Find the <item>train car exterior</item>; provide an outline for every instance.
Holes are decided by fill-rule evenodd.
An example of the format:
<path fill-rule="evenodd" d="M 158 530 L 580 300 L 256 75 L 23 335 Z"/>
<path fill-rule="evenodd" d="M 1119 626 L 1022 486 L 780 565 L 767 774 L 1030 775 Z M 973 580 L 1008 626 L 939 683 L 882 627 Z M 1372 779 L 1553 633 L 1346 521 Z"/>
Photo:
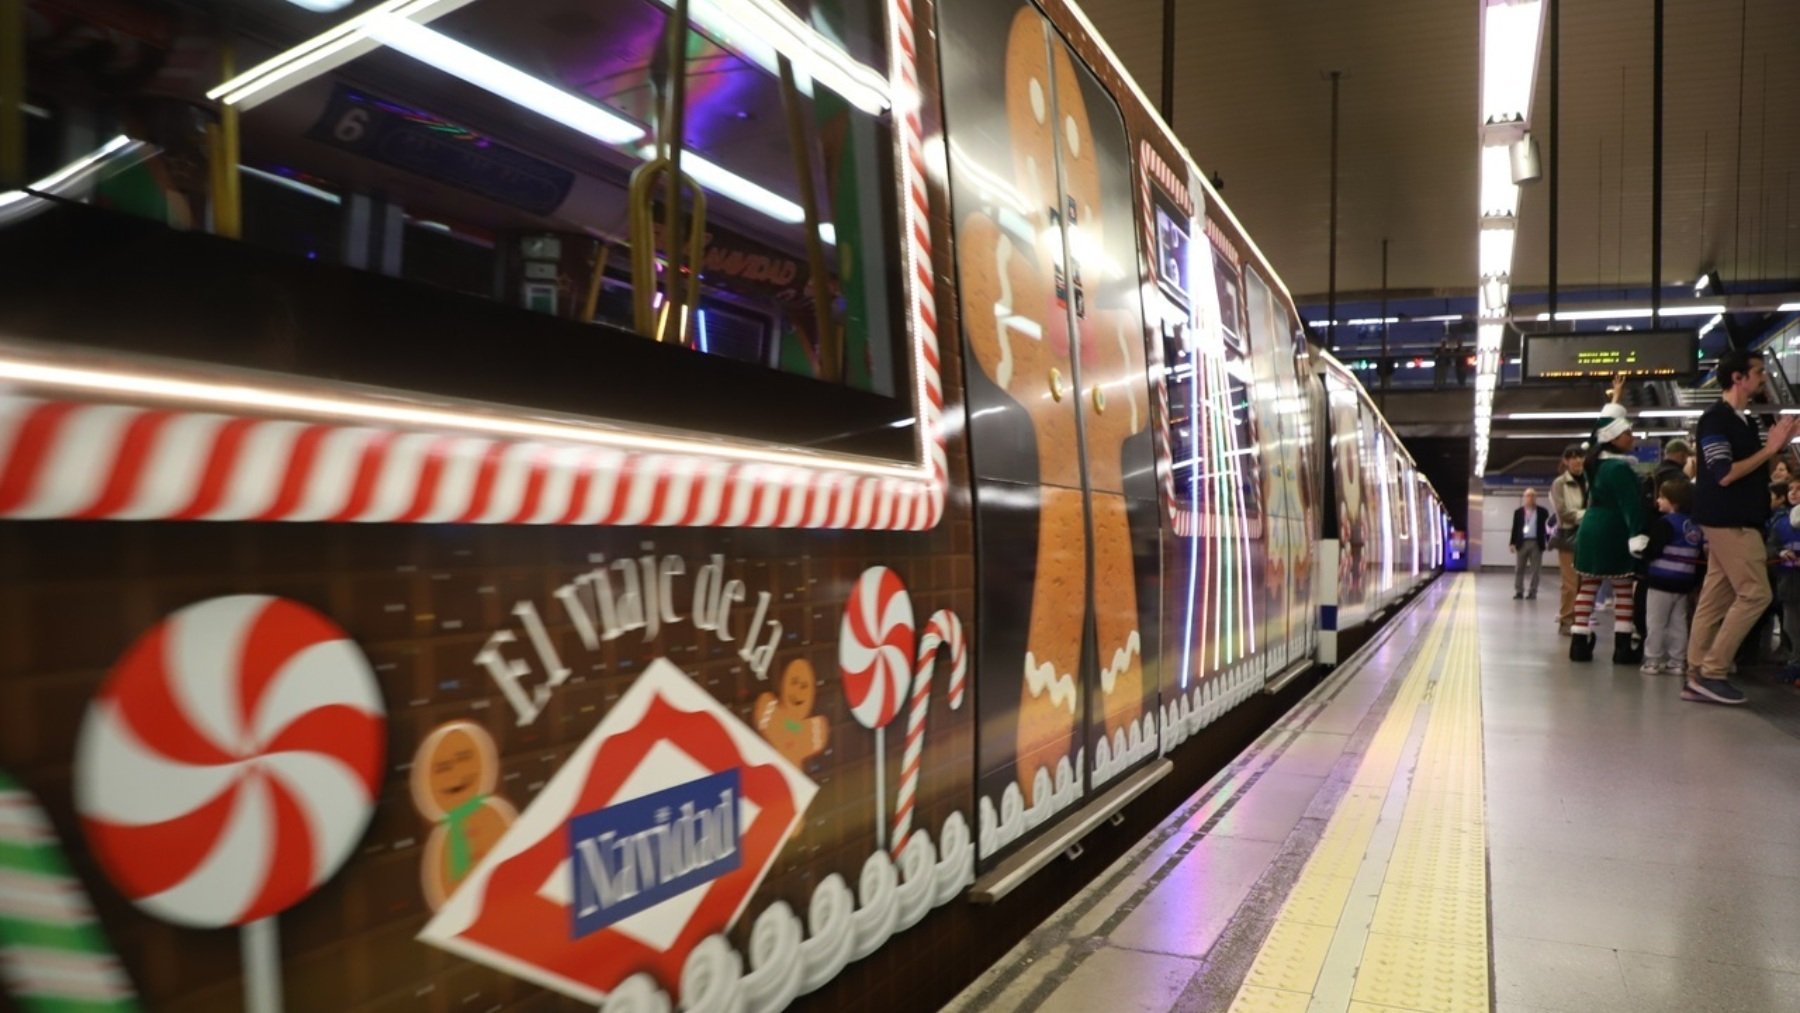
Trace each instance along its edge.
<path fill-rule="evenodd" d="M 313 1010 L 911 1008 L 940 1001 L 1188 793 L 1334 654 L 1337 634 L 1379 617 L 1443 567 L 1442 504 L 1350 372 L 1307 340 L 1288 291 L 1073 3 L 1062 0 L 354 0 L 350 3 L 30 0 L 7 8 L 29 45 L 14 79 L 26 117 L 0 134 L 0 515 L 0 989 L 22 1009 Z"/>

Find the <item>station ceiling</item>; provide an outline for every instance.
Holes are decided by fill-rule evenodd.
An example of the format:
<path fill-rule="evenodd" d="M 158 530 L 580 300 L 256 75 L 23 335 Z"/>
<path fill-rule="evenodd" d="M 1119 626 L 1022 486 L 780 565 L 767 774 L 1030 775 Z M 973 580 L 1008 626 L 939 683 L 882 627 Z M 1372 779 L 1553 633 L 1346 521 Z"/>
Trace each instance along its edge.
<path fill-rule="evenodd" d="M 1368 292 L 1381 288 L 1380 241 L 1390 239 L 1390 286 L 1396 290 L 1470 294 L 1476 267 L 1478 4 L 1472 0 L 1177 0 L 1174 126 L 1205 171 L 1223 177 L 1224 196 L 1301 302 L 1323 302 L 1327 288 L 1330 161 L 1330 69 L 1342 70 L 1340 134 L 1339 291 Z M 1726 281 L 1800 277 L 1800 4 L 1792 0 L 1667 0 L 1665 18 L 1664 281 L 1691 280 L 1710 266 Z M 1559 284 L 1570 287 L 1644 284 L 1650 278 L 1652 101 L 1652 0 L 1577 0 L 1562 11 L 1561 208 Z M 1161 96 L 1162 0 L 1087 0 L 1087 12 L 1150 98 Z M 1546 181 L 1524 190 L 1514 290 L 1542 287 L 1548 280 L 1549 59 L 1546 36 L 1532 123 L 1544 156 Z"/>

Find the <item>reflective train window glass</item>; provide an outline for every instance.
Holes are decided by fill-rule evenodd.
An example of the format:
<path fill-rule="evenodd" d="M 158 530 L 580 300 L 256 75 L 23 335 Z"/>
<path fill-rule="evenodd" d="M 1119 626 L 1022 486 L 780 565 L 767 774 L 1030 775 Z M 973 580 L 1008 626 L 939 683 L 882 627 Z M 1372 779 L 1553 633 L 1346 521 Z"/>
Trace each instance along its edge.
<path fill-rule="evenodd" d="M 1223 340 L 1223 388 L 1214 402 L 1230 426 L 1228 445 L 1214 465 L 1213 470 L 1235 478 L 1235 492 L 1246 525 L 1252 536 L 1260 536 L 1262 511 L 1257 451 L 1259 435 L 1251 407 L 1252 373 L 1248 340 L 1244 323 L 1243 295 L 1235 253 L 1221 246 L 1216 238 L 1214 263 L 1220 335 Z M 1240 458 L 1249 460 L 1249 466 L 1239 465 Z"/>
<path fill-rule="evenodd" d="M 1202 364 L 1204 353 L 1198 340 L 1201 304 L 1210 304 L 1213 281 L 1212 252 L 1208 242 L 1195 242 L 1195 223 L 1159 185 L 1153 182 L 1149 186 L 1155 233 L 1154 289 L 1145 289 L 1145 311 L 1161 342 L 1164 366 L 1163 381 L 1169 413 L 1169 436 L 1174 496 L 1180 505 L 1193 510 L 1202 496 L 1203 458 L 1210 455 L 1210 424 L 1201 411 L 1203 384 L 1209 382 L 1214 369 Z"/>
<path fill-rule="evenodd" d="M 252 0 L 215 5 L 139 0 L 72 4 L 29 0 L 27 192 L 0 207 L 0 240 L 77 203 L 196 232 L 210 232 L 318 265 L 378 274 L 571 322 L 609 325 L 594 341 L 651 340 L 891 397 L 910 397 L 903 311 L 903 252 L 886 0 L 762 0 L 692 4 L 685 31 L 676 25 L 672 0 L 476 0 L 460 3 L 334 5 Z"/>

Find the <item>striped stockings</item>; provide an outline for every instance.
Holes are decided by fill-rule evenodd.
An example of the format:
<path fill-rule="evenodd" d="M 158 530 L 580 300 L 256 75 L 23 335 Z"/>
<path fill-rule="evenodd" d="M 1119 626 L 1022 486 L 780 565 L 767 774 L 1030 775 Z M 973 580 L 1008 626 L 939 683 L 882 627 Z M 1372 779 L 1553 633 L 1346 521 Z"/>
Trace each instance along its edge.
<path fill-rule="evenodd" d="M 1591 632 L 1591 618 L 1596 597 L 1602 584 L 1610 579 L 1613 588 L 1615 631 L 1629 633 L 1634 631 L 1633 601 L 1635 578 L 1629 576 L 1609 578 L 1582 574 L 1575 601 L 1573 631 L 1578 634 Z"/>

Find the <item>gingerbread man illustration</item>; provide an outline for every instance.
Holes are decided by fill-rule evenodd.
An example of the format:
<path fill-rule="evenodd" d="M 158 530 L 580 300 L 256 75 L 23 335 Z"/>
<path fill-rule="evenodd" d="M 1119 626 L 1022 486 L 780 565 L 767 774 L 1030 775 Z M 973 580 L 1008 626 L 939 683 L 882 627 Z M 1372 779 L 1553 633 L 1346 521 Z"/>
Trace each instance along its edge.
<path fill-rule="evenodd" d="M 1077 402 L 1088 412 L 1089 466 L 1093 489 L 1096 579 L 1105 590 L 1098 607 L 1105 722 L 1109 734 L 1137 716 L 1142 687 L 1132 555 L 1122 487 L 1121 446 L 1145 421 L 1142 337 L 1126 312 L 1104 312 L 1088 304 L 1087 284 L 1109 270 L 1101 245 L 1099 164 L 1080 80 L 1066 49 L 1052 40 L 1041 17 L 1029 6 L 1016 13 L 1009 32 L 1005 68 L 1005 99 L 1016 208 L 1001 206 L 966 214 L 961 230 L 964 321 L 972 353 L 986 375 L 1026 412 L 1032 424 L 1038 461 L 1039 541 L 1016 736 L 1016 775 L 1030 805 L 1036 773 L 1070 754 L 1078 705 L 1081 633 L 1086 605 L 1087 536 Z"/>
<path fill-rule="evenodd" d="M 1110 739 L 1141 717 L 1143 684 L 1135 563 L 1124 484 L 1124 449 L 1126 441 L 1146 428 L 1148 417 L 1144 339 L 1139 314 L 1093 294 L 1107 292 L 1128 270 L 1107 253 L 1098 145 L 1083 99 L 1082 81 L 1066 50 L 1056 45 L 1057 105 L 1063 116 L 1063 129 L 1058 131 L 1066 189 L 1065 203 L 1076 284 L 1075 315 L 1087 457 L 1093 537 L 1094 592 L 1104 730 Z M 1130 221 L 1119 224 L 1129 235 Z"/>
<path fill-rule="evenodd" d="M 500 773 L 497 750 L 491 735 L 477 723 L 458 719 L 437 727 L 426 737 L 415 754 L 410 780 L 414 804 L 420 814 L 434 823 L 421 864 L 421 885 L 430 908 L 437 910 L 498 841 L 517 816 L 517 811 L 504 799 L 495 795 Z"/>
<path fill-rule="evenodd" d="M 828 742 L 829 725 L 825 717 L 812 715 L 815 702 L 817 681 L 813 666 L 803 658 L 788 663 L 782 674 L 778 694 L 764 693 L 757 698 L 753 710 L 754 724 L 759 733 L 782 755 L 798 766 L 821 753 Z"/>

